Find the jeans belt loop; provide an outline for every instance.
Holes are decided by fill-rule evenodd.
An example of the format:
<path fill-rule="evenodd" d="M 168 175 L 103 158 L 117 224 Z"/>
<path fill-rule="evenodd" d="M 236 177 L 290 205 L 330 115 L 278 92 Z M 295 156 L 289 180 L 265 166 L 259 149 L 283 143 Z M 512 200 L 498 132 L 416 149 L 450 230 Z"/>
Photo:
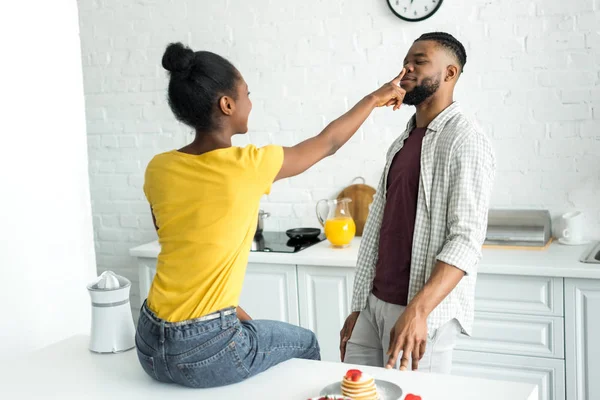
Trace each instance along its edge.
<path fill-rule="evenodd" d="M 164 344 L 165 340 L 165 321 L 163 320 L 161 320 L 160 329 L 160 343 L 163 344 Z"/>
<path fill-rule="evenodd" d="M 221 321 L 221 326 L 222 330 L 225 330 L 226 328 L 226 323 L 224 310 L 220 310 L 219 312 Z"/>

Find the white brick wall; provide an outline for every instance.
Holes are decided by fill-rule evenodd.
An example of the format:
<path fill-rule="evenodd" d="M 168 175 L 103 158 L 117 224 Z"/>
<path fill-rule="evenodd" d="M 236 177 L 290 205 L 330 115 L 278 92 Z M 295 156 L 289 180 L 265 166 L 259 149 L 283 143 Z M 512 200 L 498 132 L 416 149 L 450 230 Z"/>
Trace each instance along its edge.
<path fill-rule="evenodd" d="M 384 0 L 307 0 L 299 2 L 266 0 L 170 0 L 79 0 L 89 139 L 90 165 L 98 270 L 113 269 L 137 283 L 135 263 L 127 255 L 128 248 L 156 238 L 141 188 L 144 168 L 155 153 L 181 146 L 192 138 L 188 129 L 175 122 L 165 101 L 166 77 L 159 63 L 167 42 L 182 41 L 197 49 L 211 50 L 229 58 L 243 73 L 251 88 L 254 105 L 248 136 L 236 138 L 236 144 L 292 144 L 317 133 L 328 122 L 400 70 L 404 54 L 414 39 L 426 31 L 444 30 L 456 35 L 467 47 L 468 62 L 455 97 L 493 138 L 500 166 L 492 205 L 499 207 L 545 207 L 555 215 L 571 209 L 582 209 L 589 217 L 589 233 L 600 237 L 600 34 L 600 2 L 591 0 L 468 0 L 446 3 L 432 19 L 418 23 L 406 23 L 393 16 Z M 265 198 L 262 206 L 275 216 L 267 221 L 267 229 L 284 229 L 300 225 L 317 226 L 313 210 L 317 199 L 334 196 L 358 174 L 376 186 L 388 144 L 401 132 L 412 110 L 406 107 L 400 112 L 377 110 L 356 135 L 335 157 L 324 161 L 302 176 L 275 184 L 271 195 Z"/>

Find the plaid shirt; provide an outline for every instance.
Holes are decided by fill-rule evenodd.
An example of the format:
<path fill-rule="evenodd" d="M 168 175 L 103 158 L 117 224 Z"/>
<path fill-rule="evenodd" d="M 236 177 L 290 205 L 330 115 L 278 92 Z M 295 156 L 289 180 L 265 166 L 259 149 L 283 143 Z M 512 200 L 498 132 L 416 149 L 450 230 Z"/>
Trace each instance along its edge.
<path fill-rule="evenodd" d="M 462 326 L 464 333 L 471 334 L 474 315 L 474 294 L 477 271 L 487 226 L 487 215 L 496 167 L 494 154 L 488 138 L 470 122 L 461 111 L 458 103 L 454 102 L 442 112 L 429 124 L 423 141 L 420 162 L 421 168 L 412 252 L 408 300 L 410 302 L 430 277 L 437 259 L 465 271 L 465 275 L 456 287 L 430 314 L 427 321 L 429 335 L 433 336 L 438 327 L 455 317 Z M 415 126 L 416 120 L 414 115 L 408 123 L 405 131 L 391 146 L 387 154 L 387 161 L 370 209 L 359 250 L 352 305 L 352 311 L 360 311 L 364 309 L 372 289 L 378 255 L 380 231 L 386 197 L 386 186 L 389 169 L 394 157 L 402 147 L 404 141 Z"/>

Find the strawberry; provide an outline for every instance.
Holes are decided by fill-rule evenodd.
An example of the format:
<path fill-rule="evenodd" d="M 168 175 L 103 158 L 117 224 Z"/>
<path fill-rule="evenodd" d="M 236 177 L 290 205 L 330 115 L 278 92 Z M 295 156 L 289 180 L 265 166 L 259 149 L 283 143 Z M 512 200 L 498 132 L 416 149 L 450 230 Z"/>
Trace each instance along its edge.
<path fill-rule="evenodd" d="M 408 393 L 405 398 L 405 400 L 421 400 L 421 398 L 420 396 L 409 393 Z"/>
<path fill-rule="evenodd" d="M 346 379 L 353 380 L 351 381 L 355 382 L 359 381 L 362 375 L 362 372 L 359 370 L 355 369 L 351 369 L 347 371 L 346 376 L 345 374 Z"/>

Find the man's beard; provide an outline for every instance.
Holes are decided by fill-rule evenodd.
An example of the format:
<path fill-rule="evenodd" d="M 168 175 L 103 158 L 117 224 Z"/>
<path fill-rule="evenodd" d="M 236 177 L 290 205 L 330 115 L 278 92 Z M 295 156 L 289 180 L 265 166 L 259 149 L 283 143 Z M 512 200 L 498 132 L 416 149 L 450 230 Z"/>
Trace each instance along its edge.
<path fill-rule="evenodd" d="M 404 104 L 416 106 L 419 105 L 434 94 L 438 89 L 440 85 L 440 77 L 435 78 L 431 77 L 432 78 L 425 78 L 420 85 L 414 87 L 410 92 L 406 92 L 403 102 Z"/>

